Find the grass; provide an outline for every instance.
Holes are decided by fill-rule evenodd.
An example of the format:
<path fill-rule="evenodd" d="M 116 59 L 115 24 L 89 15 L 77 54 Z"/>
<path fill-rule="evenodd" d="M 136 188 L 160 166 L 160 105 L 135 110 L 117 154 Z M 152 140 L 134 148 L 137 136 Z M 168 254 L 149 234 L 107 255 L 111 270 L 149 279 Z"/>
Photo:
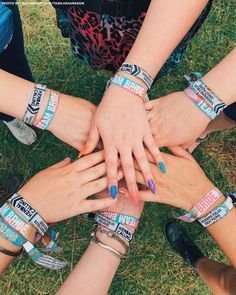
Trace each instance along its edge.
<path fill-rule="evenodd" d="M 170 216 L 171 208 L 165 205 L 153 204 L 146 204 L 144 213 L 135 241 L 128 259 L 122 263 L 115 277 L 110 290 L 111 295 L 169 295 L 173 294 L 184 295 L 207 295 L 211 293 L 194 271 L 184 265 L 181 259 L 171 251 L 164 239 L 162 232 L 162 225 Z M 97 104 L 101 98 L 106 81 L 106 73 L 92 71 L 88 66 L 75 60 L 70 51 L 69 41 L 62 38 L 57 28 L 53 9 L 49 6 L 21 6 L 27 54 L 36 80 L 62 92 L 87 98 Z M 188 48 L 187 54 L 178 71 L 163 78 L 154 86 L 151 95 L 154 98 L 183 88 L 183 74 L 193 69 L 200 71 L 204 73 L 222 59 L 235 45 L 235 14 L 233 1 L 223 0 L 215 0 L 213 8 L 205 24 Z M 41 294 L 39 295 L 53 294 L 74 267 L 89 243 L 89 235 L 91 231 L 91 224 L 84 221 L 80 216 L 72 219 L 65 229 L 60 223 L 57 227 L 61 233 L 60 245 L 64 247 L 64 251 L 61 257 L 69 261 L 69 266 L 59 272 L 54 272 L 35 266 L 27 256 L 15 260 L 1 279 L 0 286 L 0 294 L 21 295 Z M 38 171 L 68 156 L 75 158 L 77 152 L 48 133 L 37 130 L 38 138 L 37 142 L 29 147 L 21 145 L 13 138 L 5 127 L 1 123 L 0 134 L 0 171 L 2 177 L 16 173 L 26 181 Z M 210 178 L 214 182 L 224 191 L 228 189 L 236 189 L 236 129 L 216 133 L 193 154 Z M 188 224 L 187 229 L 200 247 L 210 258 L 220 261 L 227 261 L 208 233 L 198 226 Z"/>

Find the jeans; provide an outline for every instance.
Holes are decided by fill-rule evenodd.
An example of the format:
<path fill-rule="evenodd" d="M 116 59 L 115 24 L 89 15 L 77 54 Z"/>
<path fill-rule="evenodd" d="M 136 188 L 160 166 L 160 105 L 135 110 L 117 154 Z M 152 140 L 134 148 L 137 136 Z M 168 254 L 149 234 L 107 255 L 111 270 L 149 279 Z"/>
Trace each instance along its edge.
<path fill-rule="evenodd" d="M 8 7 L 13 11 L 14 31 L 13 39 L 7 48 L 0 56 L 0 69 L 1 69 L 22 78 L 33 82 L 33 78 L 26 56 L 24 50 L 24 42 L 23 38 L 22 25 L 19 10 L 17 5 L 12 5 Z M 13 120 L 14 118 L 10 116 L 0 113 L 0 120 L 5 120 L 3 121 L 9 122 Z"/>

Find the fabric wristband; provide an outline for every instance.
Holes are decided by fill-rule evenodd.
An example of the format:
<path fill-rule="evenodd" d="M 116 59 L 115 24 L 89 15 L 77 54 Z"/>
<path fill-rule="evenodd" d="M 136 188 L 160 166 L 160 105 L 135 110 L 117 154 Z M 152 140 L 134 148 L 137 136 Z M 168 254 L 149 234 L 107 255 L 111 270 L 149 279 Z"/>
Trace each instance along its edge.
<path fill-rule="evenodd" d="M 202 98 L 197 94 L 189 87 L 185 89 L 184 92 L 188 98 L 190 98 L 195 105 L 203 112 L 212 120 L 214 120 L 217 116 L 217 115 L 212 109 L 205 101 L 203 98 Z"/>
<path fill-rule="evenodd" d="M 207 193 L 190 211 L 190 212 L 185 211 L 186 214 L 182 216 L 176 213 L 174 213 L 174 218 L 181 220 L 185 222 L 192 222 L 199 218 L 216 202 L 219 198 L 223 196 L 223 193 L 216 187 L 215 187 Z"/>
<path fill-rule="evenodd" d="M 44 254 L 37 249 L 36 249 L 34 245 L 29 241 L 21 234 L 22 232 L 21 228 L 19 230 L 19 224 L 20 224 L 22 228 L 24 226 L 25 228 L 26 224 L 23 219 L 19 219 L 20 217 L 15 213 L 15 216 L 11 215 L 12 220 L 16 220 L 18 221 L 20 220 L 20 223 L 13 222 L 11 222 L 11 219 L 6 218 L 7 215 L 9 217 L 10 208 L 14 213 L 14 211 L 8 204 L 6 207 L 2 206 L 5 207 L 1 211 L 1 215 L 6 224 L 12 228 L 12 230 L 9 234 L 8 228 L 5 229 L 5 236 L 7 240 L 16 245 L 15 243 L 21 242 L 21 244 L 16 246 L 23 246 L 23 247 L 36 264 L 40 265 L 49 269 L 55 270 L 59 270 L 67 265 L 67 262 L 64 262 L 59 260 L 55 258 Z M 12 231 L 14 231 L 17 236 L 15 234 L 15 236 L 14 240 L 12 237 Z"/>
<path fill-rule="evenodd" d="M 138 66 L 134 64 L 130 63 L 123 63 L 120 68 L 119 71 L 121 71 L 129 74 L 138 78 L 144 82 L 150 91 L 150 89 L 153 83 L 153 80 L 149 74 Z"/>
<path fill-rule="evenodd" d="M 203 225 L 204 227 L 208 227 L 213 224 L 217 222 L 226 216 L 232 210 L 233 206 L 232 199 L 229 197 L 228 197 L 225 202 L 221 204 L 217 207 L 212 210 L 211 211 L 208 215 L 200 219 L 198 219 L 199 223 Z"/>
<path fill-rule="evenodd" d="M 116 74 L 115 76 L 110 79 L 110 83 L 116 85 L 125 89 L 135 95 L 142 99 L 144 102 L 145 98 L 146 91 L 145 89 L 142 85 L 131 80 L 123 76 Z"/>
<path fill-rule="evenodd" d="M 128 229 L 122 225 L 120 224 L 118 224 L 102 215 L 98 213 L 95 217 L 95 221 L 99 224 L 104 226 L 116 233 L 122 237 L 130 244 L 133 240 L 133 233 Z"/>
<path fill-rule="evenodd" d="M 33 125 L 39 111 L 44 97 L 46 92 L 46 87 L 45 85 L 37 84 L 34 88 L 28 105 L 24 116 L 23 119 L 24 122 L 28 124 Z"/>
<path fill-rule="evenodd" d="M 17 194 L 14 194 L 8 201 L 13 207 L 23 215 L 30 224 L 34 226 L 39 233 L 39 234 L 43 236 L 47 231 L 48 230 L 48 226 L 46 223 L 35 209 L 21 196 Z"/>
<path fill-rule="evenodd" d="M 40 120 L 40 121 L 35 123 L 34 126 L 40 129 L 45 130 L 48 128 L 52 121 L 57 110 L 60 100 L 60 95 L 59 93 L 51 92 L 46 109 L 43 116 Z"/>
<path fill-rule="evenodd" d="M 139 221 L 139 219 L 128 215 L 116 213 L 117 212 L 104 211 L 99 212 L 104 216 L 112 220 L 117 223 L 124 224 L 128 225 L 135 228 L 136 229 L 138 225 Z"/>
<path fill-rule="evenodd" d="M 200 79 L 199 80 L 200 73 L 193 72 L 185 76 L 186 80 L 188 81 L 191 88 L 195 93 L 205 100 L 206 103 L 211 106 L 212 109 L 216 115 L 219 115 L 221 111 L 223 111 L 226 106 L 220 97 L 212 91 L 206 84 L 205 82 Z"/>

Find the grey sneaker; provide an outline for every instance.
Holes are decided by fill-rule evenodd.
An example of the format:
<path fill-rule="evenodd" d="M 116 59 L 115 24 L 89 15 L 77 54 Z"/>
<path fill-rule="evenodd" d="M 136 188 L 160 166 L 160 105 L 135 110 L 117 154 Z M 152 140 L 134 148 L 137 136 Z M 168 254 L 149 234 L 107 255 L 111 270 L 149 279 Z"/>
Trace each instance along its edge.
<path fill-rule="evenodd" d="M 20 142 L 26 145 L 30 145 L 36 141 L 37 137 L 37 136 L 33 129 L 29 127 L 22 121 L 18 119 L 14 119 L 13 121 L 7 122 L 3 121 L 7 126 L 16 139 Z"/>

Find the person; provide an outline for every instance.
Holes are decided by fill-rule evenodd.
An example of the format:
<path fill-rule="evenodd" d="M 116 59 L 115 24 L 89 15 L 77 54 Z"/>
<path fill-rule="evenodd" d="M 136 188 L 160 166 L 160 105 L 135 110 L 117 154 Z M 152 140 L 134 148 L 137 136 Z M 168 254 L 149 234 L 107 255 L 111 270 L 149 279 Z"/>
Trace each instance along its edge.
<path fill-rule="evenodd" d="M 141 200 L 147 202 L 155 202 L 167 204 L 184 210 L 190 212 L 199 205 L 204 206 L 206 210 L 203 213 L 197 220 L 202 222 L 208 231 L 230 261 L 233 266 L 228 266 L 224 264 L 209 260 L 203 254 L 198 247 L 197 248 L 180 227 L 174 221 L 168 221 L 164 227 L 164 232 L 167 239 L 172 248 L 180 255 L 193 267 L 194 267 L 210 289 L 216 294 L 224 294 L 231 295 L 235 294 L 236 288 L 236 255 L 235 251 L 236 233 L 236 227 L 235 223 L 236 213 L 236 209 L 233 205 L 231 199 L 225 197 L 214 185 L 207 177 L 195 160 L 184 148 L 179 146 L 169 148 L 173 155 L 163 154 L 164 159 L 167 164 L 168 171 L 168 175 L 163 175 L 155 165 L 155 161 L 149 153 L 149 159 L 152 163 L 151 168 L 158 187 L 158 192 L 155 196 L 147 190 L 140 191 Z M 138 165 L 136 165 L 136 176 L 139 183 L 145 184 L 145 180 Z M 212 195 L 218 196 L 213 203 L 209 203 L 209 198 L 203 200 L 204 196 L 209 196 L 209 192 L 218 192 Z M 226 200 L 230 203 L 228 211 L 224 205 Z M 207 201 L 210 206 L 206 207 Z M 224 207 L 224 212 L 220 208 Z M 205 216 L 205 223 L 203 220 Z"/>
<path fill-rule="evenodd" d="M 83 5 L 74 6 L 67 1 L 63 6 L 63 1 L 59 3 L 51 1 L 57 11 L 58 23 L 64 36 L 71 39 L 72 49 L 75 56 L 89 63 L 96 70 L 105 69 L 114 73 L 124 64 L 123 71 L 118 72 L 122 77 L 116 77 L 106 91 L 97 109 L 92 122 L 88 140 L 82 150 L 81 155 L 90 153 L 95 149 L 101 136 L 105 151 L 108 175 L 108 185 L 112 195 L 115 196 L 117 191 L 116 170 L 116 165 L 119 153 L 124 171 L 129 191 L 133 199 L 137 202 L 139 198 L 135 177 L 132 154 L 139 163 L 145 176 L 147 185 L 155 192 L 155 186 L 151 172 L 144 150 L 144 143 L 154 156 L 157 164 L 164 174 L 166 170 L 157 145 L 154 140 L 149 127 L 142 101 L 133 93 L 113 84 L 122 83 L 121 80 L 131 83 L 146 93 L 148 88 L 142 80 L 127 72 L 127 68 L 131 68 L 142 73 L 149 81 L 164 74 L 172 67 L 180 62 L 187 45 L 203 23 L 211 8 L 212 1 L 189 1 L 185 0 L 177 1 L 122 1 L 98 1 L 86 0 Z"/>

